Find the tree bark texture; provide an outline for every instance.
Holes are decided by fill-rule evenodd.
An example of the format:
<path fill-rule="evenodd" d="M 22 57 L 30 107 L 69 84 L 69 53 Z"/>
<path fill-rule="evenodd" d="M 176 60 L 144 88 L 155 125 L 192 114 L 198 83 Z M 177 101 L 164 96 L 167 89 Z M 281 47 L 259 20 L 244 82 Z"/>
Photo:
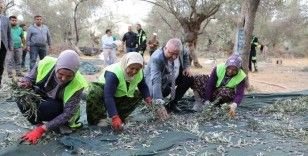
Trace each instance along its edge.
<path fill-rule="evenodd" d="M 248 70 L 249 60 L 250 49 L 251 45 L 250 45 L 252 38 L 252 34 L 253 34 L 255 18 L 256 14 L 259 4 L 260 0 L 245 0 L 243 3 L 241 11 L 241 17 L 238 23 L 238 27 L 241 28 L 245 27 L 244 28 L 245 36 L 245 41 L 243 53 L 242 57 L 243 61 L 243 67 L 246 74 L 248 74 Z M 237 45 L 236 43 L 235 46 Z"/>
<path fill-rule="evenodd" d="M 250 61 L 249 63 L 249 58 L 251 45 L 250 45 L 252 38 L 252 34 L 253 34 L 255 18 L 256 14 L 260 1 L 261 0 L 245 0 L 242 5 L 241 12 L 241 17 L 239 20 L 238 24 L 238 28 L 244 28 L 245 36 L 245 42 L 242 56 L 243 62 L 242 66 L 247 76 L 246 87 L 249 87 L 248 68 Z M 233 46 L 237 46 L 237 42 L 236 44 Z"/>

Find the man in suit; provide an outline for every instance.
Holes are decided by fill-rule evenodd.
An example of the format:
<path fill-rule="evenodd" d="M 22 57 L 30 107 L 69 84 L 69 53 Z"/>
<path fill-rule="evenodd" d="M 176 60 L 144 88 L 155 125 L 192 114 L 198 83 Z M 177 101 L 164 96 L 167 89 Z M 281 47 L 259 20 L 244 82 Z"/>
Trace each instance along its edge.
<path fill-rule="evenodd" d="M 183 48 L 181 40 L 174 38 L 168 41 L 166 45 L 158 49 L 152 54 L 149 62 L 145 70 L 145 74 L 146 82 L 149 88 L 151 96 L 155 100 L 160 99 L 162 100 L 170 94 L 170 102 L 165 106 L 168 112 L 172 112 L 177 113 L 182 111 L 177 105 L 179 100 L 183 97 L 185 93 L 193 84 L 193 79 L 192 74 L 190 70 L 189 57 L 189 53 L 187 49 Z"/>
<path fill-rule="evenodd" d="M 9 18 L 5 17 L 2 13 L 4 11 L 5 7 L 4 1 L 2 0 L 0 0 L 0 21 L 1 25 L 0 30 L 1 31 L 0 36 L 1 34 L 0 40 L 1 38 L 0 45 L 1 43 L 0 48 L 0 89 L 1 87 L 1 82 L 4 69 L 5 58 L 6 56 L 7 51 L 9 51 L 9 52 L 13 50 L 13 44 L 11 36 L 11 28 Z"/>

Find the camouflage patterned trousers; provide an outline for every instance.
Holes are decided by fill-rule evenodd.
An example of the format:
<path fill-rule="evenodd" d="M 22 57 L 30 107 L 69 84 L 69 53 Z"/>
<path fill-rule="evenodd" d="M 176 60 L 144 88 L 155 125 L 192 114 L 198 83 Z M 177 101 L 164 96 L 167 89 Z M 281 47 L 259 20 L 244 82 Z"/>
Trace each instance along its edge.
<path fill-rule="evenodd" d="M 89 125 L 95 125 L 102 119 L 108 118 L 107 117 L 107 110 L 103 100 L 104 94 L 104 88 L 102 84 L 96 82 L 92 82 L 89 87 L 89 91 L 86 98 L 86 108 L 87 120 Z M 140 93 L 137 90 L 133 98 L 127 97 L 115 97 L 116 108 L 119 116 L 123 122 L 135 109 L 141 102 L 142 98 Z"/>
<path fill-rule="evenodd" d="M 235 94 L 235 90 L 233 89 L 222 86 L 223 87 L 216 88 L 213 93 L 211 98 L 210 101 L 214 101 L 218 98 L 220 98 L 219 102 L 217 103 L 219 104 L 228 103 L 233 101 Z M 194 75 L 194 84 L 192 88 L 195 91 L 199 94 L 203 101 L 205 100 L 207 85 L 207 83 L 209 79 L 209 75 L 205 75 L 203 74 L 201 75 Z"/>

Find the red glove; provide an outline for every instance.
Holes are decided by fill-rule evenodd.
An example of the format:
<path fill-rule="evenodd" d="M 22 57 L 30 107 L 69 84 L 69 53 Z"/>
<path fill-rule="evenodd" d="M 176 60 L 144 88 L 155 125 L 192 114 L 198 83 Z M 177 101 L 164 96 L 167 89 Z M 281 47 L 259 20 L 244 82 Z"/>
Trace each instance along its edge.
<path fill-rule="evenodd" d="M 18 82 L 18 86 L 22 88 L 31 88 L 32 85 L 31 82 L 24 80 L 20 80 L 22 81 Z"/>
<path fill-rule="evenodd" d="M 151 106 L 152 104 L 152 98 L 151 97 L 147 97 L 146 99 L 145 97 L 145 101 L 148 106 Z"/>
<path fill-rule="evenodd" d="M 117 132 L 122 130 L 122 122 L 119 116 L 117 115 L 116 115 L 112 117 L 112 127 L 116 132 L 117 130 Z"/>
<path fill-rule="evenodd" d="M 40 126 L 31 131 L 23 135 L 21 139 L 24 141 L 28 141 L 29 142 L 32 144 L 36 144 L 39 138 L 40 139 L 42 136 L 46 131 L 42 126 Z"/>

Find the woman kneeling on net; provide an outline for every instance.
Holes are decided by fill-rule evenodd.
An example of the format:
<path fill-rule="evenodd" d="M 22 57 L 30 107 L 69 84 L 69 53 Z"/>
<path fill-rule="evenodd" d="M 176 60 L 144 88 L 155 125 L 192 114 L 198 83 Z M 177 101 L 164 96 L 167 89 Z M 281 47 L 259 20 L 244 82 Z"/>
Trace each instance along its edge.
<path fill-rule="evenodd" d="M 83 89 L 86 87 L 87 83 L 83 76 L 79 72 L 80 60 L 78 54 L 72 50 L 66 50 L 60 53 L 59 58 L 55 58 L 47 56 L 43 59 L 29 72 L 28 76 L 24 77 L 18 84 L 19 87 L 24 88 L 31 88 L 42 98 L 41 102 L 35 104 L 37 109 L 36 112 L 30 112 L 31 115 L 27 115 L 27 118 L 30 123 L 38 127 L 22 136 L 22 141 L 27 141 L 35 145 L 45 132 L 49 130 L 57 130 L 62 126 L 68 126 L 73 129 L 81 127 L 83 125 L 78 122 L 80 115 L 80 102 Z M 29 114 L 29 112 L 35 110 L 29 106 L 24 99 L 17 99 L 17 103 L 20 110 L 24 115 Z"/>
<path fill-rule="evenodd" d="M 148 86 L 146 85 L 142 69 L 144 60 L 140 54 L 136 52 L 131 52 L 126 54 L 122 57 L 120 62 L 111 65 L 106 67 L 100 77 L 98 82 L 91 83 L 87 97 L 87 105 L 86 109 L 87 115 L 87 120 L 90 125 L 107 126 L 108 124 L 107 113 L 112 122 L 112 127 L 114 131 L 118 132 L 122 130 L 122 123 L 130 114 L 136 108 L 143 98 L 148 106 L 151 106 L 152 102 L 149 91 Z M 156 111 L 160 119 L 163 120 L 167 117 L 167 111 L 162 107 L 156 110 Z M 136 91 L 137 87 L 140 92 Z M 142 97 L 141 97 L 140 93 L 141 91 Z"/>
<path fill-rule="evenodd" d="M 232 55 L 225 63 L 219 64 L 214 68 L 213 68 L 212 72 L 210 76 L 206 75 L 198 75 L 194 76 L 194 84 L 193 88 L 196 101 L 192 110 L 199 111 L 203 110 L 204 106 L 208 105 L 210 102 L 214 102 L 214 104 L 219 106 L 224 103 L 229 103 L 229 115 L 234 118 L 236 108 L 241 102 L 243 98 L 244 94 L 245 85 L 246 79 L 246 75 L 242 69 L 242 59 L 237 55 Z"/>

